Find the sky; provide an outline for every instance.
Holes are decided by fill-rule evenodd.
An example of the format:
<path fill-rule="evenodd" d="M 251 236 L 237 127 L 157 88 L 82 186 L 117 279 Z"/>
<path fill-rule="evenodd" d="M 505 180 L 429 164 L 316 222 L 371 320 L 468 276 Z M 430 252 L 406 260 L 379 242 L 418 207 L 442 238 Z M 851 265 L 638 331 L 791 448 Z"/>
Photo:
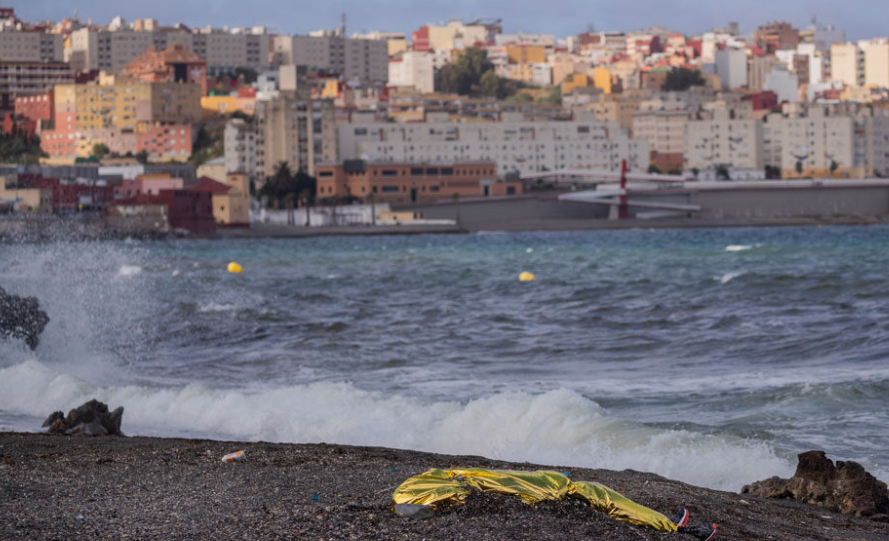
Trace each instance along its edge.
<path fill-rule="evenodd" d="M 735 20 L 740 23 L 742 33 L 747 34 L 761 24 L 776 20 L 788 21 L 799 29 L 809 27 L 813 15 L 823 24 L 831 24 L 846 31 L 848 40 L 889 36 L 889 0 L 546 0 L 533 2 L 514 0 L 266 0 L 139 1 L 101 0 L 30 0 L 10 3 L 20 18 L 31 21 L 59 20 L 77 11 L 82 19 L 104 24 L 119 14 L 129 21 L 140 18 L 154 18 L 163 26 L 181 22 L 193 28 L 209 26 L 228 27 L 264 25 L 283 33 L 303 34 L 315 29 L 339 27 L 342 12 L 347 15 L 347 34 L 376 30 L 409 32 L 424 24 L 445 22 L 450 19 L 461 19 L 467 22 L 480 18 L 502 18 L 504 32 L 530 32 L 555 34 L 559 37 L 574 35 L 587 29 L 632 31 L 657 24 L 688 34 L 696 34 Z"/>

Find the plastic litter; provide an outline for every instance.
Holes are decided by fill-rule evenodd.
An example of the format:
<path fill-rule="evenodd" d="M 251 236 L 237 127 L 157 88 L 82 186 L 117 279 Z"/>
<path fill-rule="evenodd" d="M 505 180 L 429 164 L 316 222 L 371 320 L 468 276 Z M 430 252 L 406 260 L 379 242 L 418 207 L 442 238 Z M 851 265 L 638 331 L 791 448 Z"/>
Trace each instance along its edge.
<path fill-rule="evenodd" d="M 221 462 L 227 463 L 244 460 L 246 458 L 245 451 L 241 450 L 236 452 L 227 454 L 221 458 Z"/>
<path fill-rule="evenodd" d="M 532 273 L 527 271 L 523 271 L 519 276 L 519 281 L 524 282 L 536 281 L 536 276 Z"/>
<path fill-rule="evenodd" d="M 229 273 L 234 273 L 236 274 L 243 273 L 243 267 L 239 264 L 235 262 L 230 262 L 228 265 L 227 269 Z"/>

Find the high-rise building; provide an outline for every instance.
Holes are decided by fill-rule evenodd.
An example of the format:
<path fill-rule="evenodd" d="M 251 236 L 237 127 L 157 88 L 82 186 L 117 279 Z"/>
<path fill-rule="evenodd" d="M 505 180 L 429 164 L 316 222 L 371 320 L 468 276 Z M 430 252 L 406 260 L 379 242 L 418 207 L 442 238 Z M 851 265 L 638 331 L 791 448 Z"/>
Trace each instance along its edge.
<path fill-rule="evenodd" d="M 384 84 L 388 81 L 389 59 L 387 42 L 380 40 L 346 38 L 336 34 L 315 36 L 277 36 L 272 39 L 274 61 L 276 65 L 297 65 L 330 70 L 337 72 L 347 80 L 354 80 L 364 84 Z"/>
<path fill-rule="evenodd" d="M 311 175 L 315 174 L 316 164 L 322 162 L 335 162 L 337 158 L 337 145 L 334 110 L 332 100 L 312 100 L 303 98 L 293 93 L 282 92 L 280 96 L 265 100 L 257 100 L 254 114 L 255 132 L 257 185 L 262 186 L 262 179 L 273 174 L 280 163 L 287 163 L 292 171 L 302 170 Z"/>
<path fill-rule="evenodd" d="M 763 147 L 763 131 L 761 121 L 749 119 L 733 119 L 730 110 L 716 111 L 712 119 L 690 121 L 687 126 L 687 138 L 685 158 L 686 169 L 710 170 L 722 166 L 738 169 L 763 170 L 764 166 Z"/>
<path fill-rule="evenodd" d="M 868 86 L 872 85 L 881 88 L 889 88 L 889 39 L 872 40 L 865 45 L 864 50 L 865 59 L 864 80 L 864 84 Z"/>
<path fill-rule="evenodd" d="M 4 62 L 60 62 L 64 61 L 63 46 L 63 37 L 59 34 L 51 34 L 46 32 L 14 30 L 7 29 L 0 32 L 0 58 Z"/>
<path fill-rule="evenodd" d="M 848 87 L 853 88 L 863 86 L 865 78 L 864 67 L 865 63 L 864 52 L 858 44 L 854 43 L 840 43 L 832 45 L 830 51 L 832 80 L 839 81 Z"/>
<path fill-rule="evenodd" d="M 409 51 L 396 56 L 389 61 L 388 86 L 412 86 L 421 92 L 428 93 L 434 92 L 435 75 L 433 65 L 433 54 L 426 52 Z"/>
<path fill-rule="evenodd" d="M 716 67 L 716 74 L 722 83 L 722 88 L 728 90 L 736 89 L 746 87 L 748 83 L 747 52 L 742 49 L 725 47 L 725 49 L 714 51 L 714 59 Z"/>

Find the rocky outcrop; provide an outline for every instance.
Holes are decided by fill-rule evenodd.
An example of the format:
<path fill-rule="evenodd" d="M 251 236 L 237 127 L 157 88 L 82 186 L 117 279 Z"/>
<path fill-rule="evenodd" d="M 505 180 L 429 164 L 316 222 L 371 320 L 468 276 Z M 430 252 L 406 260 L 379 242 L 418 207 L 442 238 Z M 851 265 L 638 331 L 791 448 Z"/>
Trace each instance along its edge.
<path fill-rule="evenodd" d="M 39 309 L 39 300 L 34 297 L 22 297 L 8 294 L 0 287 L 0 338 L 7 339 L 11 338 L 21 339 L 33 350 L 39 345 L 39 336 L 50 319 L 45 312 Z"/>
<path fill-rule="evenodd" d="M 53 413 L 43 422 L 43 427 L 48 427 L 48 433 L 53 434 L 98 436 L 112 435 L 123 436 L 120 427 L 124 409 L 122 406 L 109 413 L 109 407 L 105 404 L 94 399 L 70 411 L 66 418 L 61 410 Z"/>
<path fill-rule="evenodd" d="M 838 461 L 834 464 L 822 451 L 809 451 L 798 455 L 799 460 L 796 472 L 792 478 L 786 479 L 774 477 L 742 487 L 741 494 L 751 494 L 766 498 L 788 498 L 803 502 L 821 506 L 832 511 L 863 517 L 884 519 L 889 511 L 889 496 L 887 485 L 870 474 L 859 463 Z"/>

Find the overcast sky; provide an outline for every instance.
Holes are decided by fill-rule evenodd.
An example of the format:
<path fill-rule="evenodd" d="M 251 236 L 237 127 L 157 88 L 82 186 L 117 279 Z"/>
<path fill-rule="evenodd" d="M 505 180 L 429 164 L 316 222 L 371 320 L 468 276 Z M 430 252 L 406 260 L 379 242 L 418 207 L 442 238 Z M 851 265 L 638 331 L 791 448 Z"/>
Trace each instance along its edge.
<path fill-rule="evenodd" d="M 505 32 L 527 32 L 552 33 L 558 36 L 574 35 L 592 26 L 597 30 L 637 30 L 653 24 L 660 24 L 688 34 L 698 33 L 731 21 L 739 22 L 743 33 L 747 34 L 759 24 L 774 20 L 785 20 L 802 29 L 808 26 L 814 14 L 823 24 L 832 24 L 845 30 L 850 40 L 889 35 L 889 0 L 557 0 L 546 0 L 531 2 L 512 0 L 221 0 L 156 0 L 152 1 L 88 0 L 30 0 L 11 3 L 19 16 L 30 21 L 62 19 L 77 10 L 82 19 L 104 24 L 118 14 L 129 21 L 139 18 L 153 18 L 165 25 L 181 22 L 193 27 L 264 25 L 285 33 L 305 33 L 314 29 L 339 27 L 341 12 L 347 14 L 347 33 L 376 30 L 408 32 L 424 24 L 442 22 L 451 19 L 502 18 Z"/>

